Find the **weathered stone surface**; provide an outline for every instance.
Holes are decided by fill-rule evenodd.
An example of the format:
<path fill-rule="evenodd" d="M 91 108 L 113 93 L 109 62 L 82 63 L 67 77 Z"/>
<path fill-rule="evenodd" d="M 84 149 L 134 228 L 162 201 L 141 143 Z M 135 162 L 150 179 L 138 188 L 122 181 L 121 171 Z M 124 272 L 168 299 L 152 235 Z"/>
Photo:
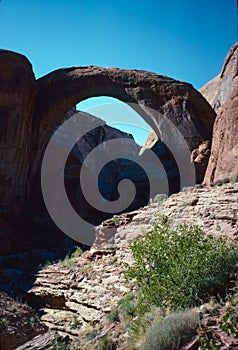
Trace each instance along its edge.
<path fill-rule="evenodd" d="M 88 334 L 93 333 L 99 334 L 104 331 L 107 326 L 107 315 L 116 307 L 119 300 L 133 288 L 129 285 L 126 285 L 122 272 L 124 268 L 121 263 L 123 261 L 130 261 L 131 258 L 128 249 L 120 250 L 106 250 L 90 249 L 92 250 L 80 257 L 64 263 L 57 263 L 41 270 L 37 275 L 34 285 L 28 292 L 26 296 L 28 301 L 41 311 L 42 316 L 41 321 L 48 329 L 56 331 L 61 335 L 70 337 L 73 340 L 80 340 L 80 344 L 89 341 Z"/>
<path fill-rule="evenodd" d="M 238 43 L 236 43 L 236 44 L 232 46 L 225 59 L 224 64 L 222 70 L 220 74 L 220 83 L 219 85 L 217 94 L 214 102 L 214 106 L 215 110 L 219 110 L 228 100 L 233 92 L 235 86 L 234 86 L 237 79 L 237 71 L 238 63 L 237 59 L 238 53 L 237 54 L 238 48 Z"/>
<path fill-rule="evenodd" d="M 35 349 L 39 350 L 43 350 L 51 348 L 55 345 L 55 340 L 57 339 L 56 334 L 56 332 L 52 331 L 51 331 L 46 332 L 46 333 L 38 335 L 28 342 L 14 349 L 17 350 L 31 350 Z"/>
<path fill-rule="evenodd" d="M 210 141 L 206 141 L 199 145 L 198 149 L 196 149 L 193 151 L 191 156 L 196 170 L 196 183 L 202 183 L 204 176 L 204 174 L 206 170 L 210 156 L 210 150 L 211 148 L 210 143 L 211 145 Z"/>
<path fill-rule="evenodd" d="M 203 86 L 203 87 L 199 89 L 201 93 L 215 110 L 217 112 L 221 109 L 230 96 L 232 92 L 234 85 L 234 80 L 237 75 L 237 49 L 238 43 L 236 43 L 230 50 L 225 59 L 223 67 L 221 73 Z"/>
<path fill-rule="evenodd" d="M 213 108 L 215 108 L 215 107 L 217 100 L 218 91 L 220 84 L 221 81 L 220 74 L 214 78 L 207 83 L 201 88 L 199 90 L 200 92 L 206 99 Z"/>
<path fill-rule="evenodd" d="M 204 181 L 207 183 L 213 182 L 222 178 L 238 173 L 238 93 L 238 42 L 231 49 L 225 61 L 221 74 L 221 79 L 215 105 L 218 110 L 218 114 L 214 125 L 212 149 L 211 154 Z"/>
<path fill-rule="evenodd" d="M 33 123 L 32 116 L 34 111 L 37 86 L 30 62 L 24 56 L 8 51 L 0 50 L 0 116 L 1 120 L 0 149 L 1 168 L 0 179 L 0 206 L 2 211 L 18 213 L 22 208 L 27 197 L 28 185 L 27 181 L 32 159 L 31 157 L 31 147 L 33 128 Z"/>
<path fill-rule="evenodd" d="M 33 123 L 33 115 L 37 90 L 38 89 L 30 62 L 22 55 L 8 51 L 0 50 L 0 119 L 1 123 L 0 134 L 0 223 L 1 227 L 0 238 L 1 242 L 0 251 L 5 251 L 17 244 L 18 237 L 10 237 L 15 230 L 15 224 L 14 220 L 15 216 L 21 213 L 26 204 L 29 192 L 29 185 L 28 178 L 32 160 L 32 137 L 34 124 Z"/>

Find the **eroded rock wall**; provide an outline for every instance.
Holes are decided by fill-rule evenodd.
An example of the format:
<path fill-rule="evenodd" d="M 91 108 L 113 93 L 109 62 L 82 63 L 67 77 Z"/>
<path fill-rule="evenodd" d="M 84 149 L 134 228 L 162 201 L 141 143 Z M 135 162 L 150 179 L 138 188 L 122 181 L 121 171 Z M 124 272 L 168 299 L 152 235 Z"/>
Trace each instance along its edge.
<path fill-rule="evenodd" d="M 220 77 L 220 82 L 217 94 L 214 103 L 214 107 L 217 111 L 217 117 L 215 121 L 213 133 L 213 140 L 211 154 L 204 181 L 208 183 L 216 181 L 220 179 L 234 175 L 238 173 L 238 42 L 231 49 L 226 58 Z"/>

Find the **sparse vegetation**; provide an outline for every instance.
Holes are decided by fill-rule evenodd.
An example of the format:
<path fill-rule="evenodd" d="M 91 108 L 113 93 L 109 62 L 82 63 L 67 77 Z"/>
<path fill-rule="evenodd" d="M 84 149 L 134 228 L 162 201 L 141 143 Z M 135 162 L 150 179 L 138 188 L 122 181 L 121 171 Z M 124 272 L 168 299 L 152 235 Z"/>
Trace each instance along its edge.
<path fill-rule="evenodd" d="M 69 349 L 69 348 L 66 342 L 59 336 L 54 340 L 54 343 L 52 345 L 52 349 L 55 350 L 65 350 Z"/>
<path fill-rule="evenodd" d="M 112 310 L 107 316 L 108 320 L 111 322 L 118 322 L 120 321 L 118 308 L 116 308 Z"/>
<path fill-rule="evenodd" d="M 73 252 L 69 252 L 62 261 L 61 259 L 58 260 L 54 260 L 50 261 L 48 260 L 43 263 L 42 262 L 39 266 L 39 269 L 42 269 L 54 264 L 61 263 L 63 266 L 68 267 L 73 270 L 75 269 L 76 265 L 74 260 L 72 259 L 77 258 L 83 253 L 83 250 L 79 247 L 75 247 L 75 249 Z"/>
<path fill-rule="evenodd" d="M 199 316 L 197 311 L 188 311 L 173 313 L 170 314 L 163 319 L 156 317 L 153 322 L 152 325 L 146 335 L 144 343 L 140 348 L 140 350 L 174 350 L 179 349 L 182 344 L 193 336 L 197 334 L 197 328 L 199 324 Z"/>
<path fill-rule="evenodd" d="M 118 302 L 119 308 L 119 313 L 123 316 L 133 316 L 136 314 L 137 304 L 136 306 L 136 301 L 133 294 L 128 294 L 122 299 Z"/>
<path fill-rule="evenodd" d="M 112 340 L 110 338 L 108 335 L 106 335 L 100 339 L 97 347 L 98 350 L 112 350 L 114 349 Z"/>
<path fill-rule="evenodd" d="M 115 226 L 119 226 L 119 225 L 121 221 L 120 217 L 116 216 L 115 215 L 112 219 L 112 223 L 113 222 Z"/>
<path fill-rule="evenodd" d="M 79 324 L 78 319 L 76 316 L 74 316 L 72 322 L 70 324 L 70 328 L 72 329 L 76 329 L 77 328 Z"/>
<path fill-rule="evenodd" d="M 228 183 L 232 180 L 229 178 L 224 178 L 219 180 L 218 180 L 210 184 L 210 186 L 214 187 L 215 186 L 220 186 L 226 183 Z"/>
<path fill-rule="evenodd" d="M 76 263 L 74 259 L 80 257 L 83 252 L 81 248 L 77 247 L 75 251 L 72 253 L 68 253 L 65 257 L 63 261 L 61 262 L 64 267 L 68 267 L 71 270 L 75 270 L 76 266 Z"/>

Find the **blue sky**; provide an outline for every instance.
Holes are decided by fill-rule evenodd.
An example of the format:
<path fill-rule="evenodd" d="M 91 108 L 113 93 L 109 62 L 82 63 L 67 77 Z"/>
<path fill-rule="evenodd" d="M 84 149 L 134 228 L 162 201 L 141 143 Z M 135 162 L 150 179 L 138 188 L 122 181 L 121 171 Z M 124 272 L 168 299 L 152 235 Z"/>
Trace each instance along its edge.
<path fill-rule="evenodd" d="M 236 0 L 183 0 L 179 1 L 149 0 L 144 1 L 128 0 L 101 1 L 91 0 L 84 1 L 78 0 L 1 0 L 0 5 L 0 47 L 19 52 L 27 56 L 33 65 L 34 72 L 37 78 L 53 70 L 63 67 L 86 65 L 97 65 L 107 67 L 114 67 L 143 69 L 170 76 L 174 78 L 192 83 L 195 88 L 199 88 L 220 72 L 225 57 L 229 49 L 237 41 L 236 14 Z M 95 100 L 91 99 L 80 104 L 81 109 L 88 109 L 96 104 L 111 101 L 107 99 Z"/>

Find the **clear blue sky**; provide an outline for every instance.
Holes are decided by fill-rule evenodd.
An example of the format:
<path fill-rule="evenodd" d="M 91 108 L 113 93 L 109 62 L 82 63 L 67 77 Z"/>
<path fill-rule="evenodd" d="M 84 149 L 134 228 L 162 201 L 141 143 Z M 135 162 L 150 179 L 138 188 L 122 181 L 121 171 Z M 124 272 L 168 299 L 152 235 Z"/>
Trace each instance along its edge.
<path fill-rule="evenodd" d="M 33 65 L 34 72 L 37 78 L 57 68 L 84 65 L 97 65 L 107 67 L 114 67 L 143 69 L 170 76 L 174 78 L 192 83 L 195 88 L 199 88 L 209 80 L 219 73 L 228 50 L 237 41 L 236 14 L 236 0 L 230 0 L 174 0 L 170 1 L 162 0 L 119 0 L 101 1 L 91 0 L 84 1 L 78 0 L 1 0 L 0 5 L 0 47 L 25 54 Z M 85 108 L 90 106 L 90 101 L 85 104 Z"/>

